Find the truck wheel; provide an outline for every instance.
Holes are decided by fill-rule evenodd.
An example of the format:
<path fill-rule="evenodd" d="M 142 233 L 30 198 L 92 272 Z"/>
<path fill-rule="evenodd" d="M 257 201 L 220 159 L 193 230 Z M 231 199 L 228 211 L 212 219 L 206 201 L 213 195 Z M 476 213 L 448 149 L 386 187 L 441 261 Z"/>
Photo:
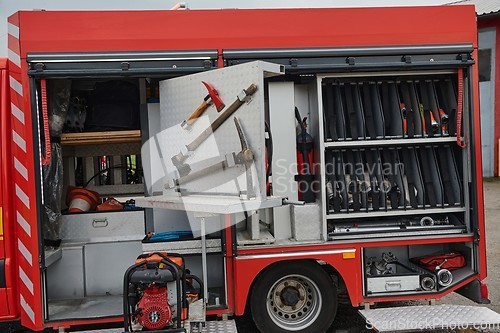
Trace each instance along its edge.
<path fill-rule="evenodd" d="M 263 273 L 256 282 L 251 297 L 251 309 L 253 320 L 260 331 L 266 333 L 283 333 L 287 332 L 312 333 L 318 333 L 325 332 L 331 325 L 335 317 L 337 309 L 337 293 L 335 285 L 329 275 L 320 267 L 314 263 L 306 261 L 279 263 Z"/>

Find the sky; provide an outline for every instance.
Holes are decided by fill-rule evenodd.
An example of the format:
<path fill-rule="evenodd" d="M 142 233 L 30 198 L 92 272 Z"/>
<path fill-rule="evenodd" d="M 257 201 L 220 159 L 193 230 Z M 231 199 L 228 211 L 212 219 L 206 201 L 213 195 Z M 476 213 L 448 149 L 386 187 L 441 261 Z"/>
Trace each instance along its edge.
<path fill-rule="evenodd" d="M 7 17 L 19 10 L 31 10 L 35 9 L 56 10 L 122 10 L 131 9 L 136 10 L 145 9 L 152 10 L 150 9 L 167 10 L 180 1 L 173 0 L 77 0 L 0 0 L 0 57 L 7 55 Z M 190 0 L 185 1 L 190 9 L 241 8 L 273 8 L 296 7 L 355 7 L 378 6 L 402 6 L 425 5 L 442 4 L 451 1 L 447 0 L 352 0 L 350 1 L 332 0 L 247 0 Z"/>

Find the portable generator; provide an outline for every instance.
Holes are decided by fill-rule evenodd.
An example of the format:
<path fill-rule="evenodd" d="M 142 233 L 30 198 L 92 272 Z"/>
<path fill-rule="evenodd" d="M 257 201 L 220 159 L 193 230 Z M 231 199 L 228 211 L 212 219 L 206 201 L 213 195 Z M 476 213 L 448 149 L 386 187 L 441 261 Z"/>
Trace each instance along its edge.
<path fill-rule="evenodd" d="M 186 332 L 185 323 L 189 316 L 189 305 L 196 300 L 203 300 L 203 284 L 199 278 L 190 274 L 185 267 L 184 258 L 178 254 L 162 252 L 154 252 L 140 255 L 133 266 L 128 268 L 124 276 L 124 297 L 123 301 L 124 313 L 124 324 L 125 332 L 138 332 L 142 331 L 157 332 Z M 194 289 L 193 280 L 197 283 L 199 288 Z"/>

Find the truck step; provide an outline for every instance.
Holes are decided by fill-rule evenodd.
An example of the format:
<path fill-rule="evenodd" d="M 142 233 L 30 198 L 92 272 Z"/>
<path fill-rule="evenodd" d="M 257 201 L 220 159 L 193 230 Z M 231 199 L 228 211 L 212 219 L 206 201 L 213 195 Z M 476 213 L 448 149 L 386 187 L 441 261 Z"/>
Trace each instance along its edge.
<path fill-rule="evenodd" d="M 493 331 L 500 329 L 500 315 L 488 308 L 480 306 L 469 306 L 444 304 L 442 305 L 429 305 L 397 307 L 363 310 L 359 311 L 367 322 L 367 328 L 372 329 L 378 332 L 399 332 L 428 331 L 436 329 L 456 330 L 465 329 L 469 329 Z"/>
<path fill-rule="evenodd" d="M 237 329 L 236 324 L 234 320 L 225 320 L 223 321 L 210 321 L 206 322 L 205 326 L 200 330 L 194 326 L 190 333 L 237 333 Z M 124 332 L 123 328 L 112 328 L 114 329 L 93 330 L 74 332 L 77 333 L 122 333 Z"/>

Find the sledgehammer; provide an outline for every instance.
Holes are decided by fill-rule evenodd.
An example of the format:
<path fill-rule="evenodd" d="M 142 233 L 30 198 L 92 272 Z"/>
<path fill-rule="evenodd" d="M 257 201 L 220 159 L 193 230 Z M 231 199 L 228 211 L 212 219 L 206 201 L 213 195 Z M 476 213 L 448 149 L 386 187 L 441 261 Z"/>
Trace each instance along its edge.
<path fill-rule="evenodd" d="M 241 91 L 234 102 L 216 119 L 212 122 L 210 126 L 201 133 L 197 138 L 187 145 L 176 155 L 171 158 L 174 165 L 177 169 L 181 177 L 185 176 L 190 173 L 191 169 L 189 165 L 184 163 L 184 162 L 188 157 L 189 152 L 193 152 L 213 133 L 242 105 L 256 92 L 257 88 L 256 84 L 251 84 L 248 88 Z"/>

